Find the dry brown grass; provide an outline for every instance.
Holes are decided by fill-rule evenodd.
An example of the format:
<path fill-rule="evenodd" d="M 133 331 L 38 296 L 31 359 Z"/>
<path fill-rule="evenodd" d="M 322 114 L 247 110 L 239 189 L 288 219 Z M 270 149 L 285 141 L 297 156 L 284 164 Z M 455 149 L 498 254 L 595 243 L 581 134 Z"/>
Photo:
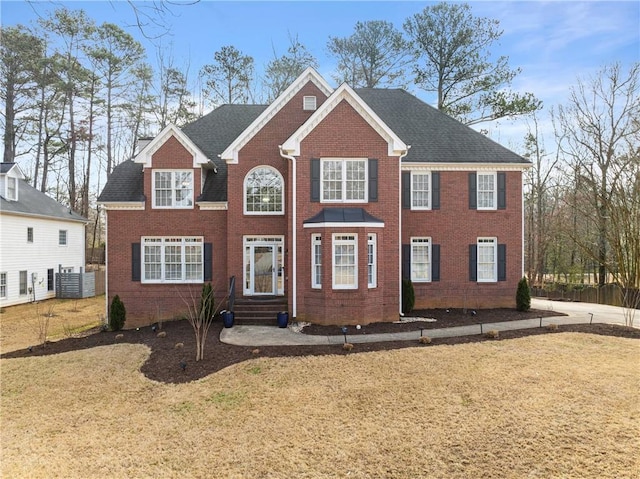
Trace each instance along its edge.
<path fill-rule="evenodd" d="M 100 315 L 105 316 L 105 297 L 102 295 L 97 297 L 78 300 L 68 299 L 52 299 L 35 303 L 30 303 L 3 308 L 0 314 L 0 352 L 4 353 L 40 344 L 40 327 L 44 321 L 43 315 L 53 315 L 49 318 L 47 339 L 51 341 L 67 337 L 100 325 Z"/>
<path fill-rule="evenodd" d="M 69 478 L 175 477 L 274 478 L 623 478 L 637 477 L 639 466 L 640 382 L 638 341 L 574 333 L 565 333 L 502 341 L 335 356 L 270 359 L 256 358 L 233 366 L 197 382 L 179 385 L 159 384 L 146 379 L 138 370 L 150 352 L 145 346 L 120 344 L 53 356 L 2 360 L 1 433 L 2 477 Z"/>

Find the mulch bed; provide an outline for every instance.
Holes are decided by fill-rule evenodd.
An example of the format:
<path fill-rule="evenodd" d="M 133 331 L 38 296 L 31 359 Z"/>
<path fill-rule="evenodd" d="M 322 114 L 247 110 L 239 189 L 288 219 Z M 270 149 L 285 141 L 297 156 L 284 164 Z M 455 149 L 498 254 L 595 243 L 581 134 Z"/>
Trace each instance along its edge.
<path fill-rule="evenodd" d="M 431 345 L 422 345 L 416 341 L 396 341 L 356 344 L 351 352 L 346 352 L 338 345 L 243 347 L 225 344 L 218 341 L 222 325 L 220 318 L 215 320 L 208 335 L 204 360 L 196 362 L 194 333 L 187 320 L 166 322 L 162 324 L 162 331 L 166 333 L 166 337 L 159 337 L 151 327 L 115 332 L 89 331 L 81 337 L 69 338 L 34 347 L 2 354 L 0 358 L 19 358 L 49 355 L 119 343 L 142 344 L 147 345 L 151 351 L 150 357 L 141 368 L 141 372 L 149 379 L 166 383 L 185 383 L 205 377 L 226 367 L 256 357 L 290 357 L 314 355 L 341 355 L 373 351 L 392 350 L 409 347 L 429 347 L 433 345 L 450 345 L 494 340 L 481 335 L 447 338 L 433 338 Z M 558 316 L 557 312 L 542 311 L 518 312 L 514 310 L 496 309 L 478 311 L 476 315 L 458 310 L 430 310 L 413 312 L 414 316 L 438 319 L 434 322 L 377 323 L 363 326 L 358 330 L 353 326 L 348 326 L 348 334 L 369 334 L 449 327 L 521 319 Z M 552 334 L 569 331 L 640 339 L 640 329 L 602 324 L 560 325 L 556 331 L 550 331 L 547 327 L 513 331 L 500 331 L 499 341 L 540 334 Z M 327 326 L 309 325 L 302 330 L 306 334 L 342 334 L 339 326 Z M 184 347 L 175 347 L 181 342 Z"/>

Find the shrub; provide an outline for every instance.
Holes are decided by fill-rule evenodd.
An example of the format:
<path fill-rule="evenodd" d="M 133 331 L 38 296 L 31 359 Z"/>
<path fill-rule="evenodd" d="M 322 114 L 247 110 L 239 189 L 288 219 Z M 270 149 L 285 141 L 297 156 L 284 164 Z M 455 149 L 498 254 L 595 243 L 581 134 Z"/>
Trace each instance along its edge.
<path fill-rule="evenodd" d="M 525 276 L 518 283 L 517 287 L 516 300 L 516 306 L 518 311 L 526 312 L 530 310 L 531 306 L 531 301 L 530 290 Z"/>
<path fill-rule="evenodd" d="M 202 319 L 208 320 L 212 318 L 215 312 L 215 308 L 213 291 L 211 283 L 205 283 L 202 288 L 201 299 L 199 305 L 199 309 L 198 313 Z"/>
<path fill-rule="evenodd" d="M 493 339 L 498 339 L 499 337 L 499 331 L 497 330 L 489 330 L 484 334 L 486 338 Z"/>
<path fill-rule="evenodd" d="M 413 310 L 415 303 L 415 293 L 413 285 L 411 280 L 407 279 L 403 279 L 402 283 L 403 287 L 402 296 L 402 310 L 404 314 L 409 313 Z"/>
<path fill-rule="evenodd" d="M 421 336 L 419 339 L 420 344 L 430 344 L 432 341 L 430 337 L 426 336 Z"/>
<path fill-rule="evenodd" d="M 120 299 L 118 295 L 115 295 L 112 301 L 109 313 L 109 329 L 113 331 L 117 331 L 121 330 L 124 326 L 126 319 L 126 310 L 124 304 Z"/>

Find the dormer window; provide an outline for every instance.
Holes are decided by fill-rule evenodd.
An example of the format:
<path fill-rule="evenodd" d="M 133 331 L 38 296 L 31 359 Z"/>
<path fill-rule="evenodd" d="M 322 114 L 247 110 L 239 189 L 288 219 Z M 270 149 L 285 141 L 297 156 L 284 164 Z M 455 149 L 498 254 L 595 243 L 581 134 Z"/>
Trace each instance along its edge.
<path fill-rule="evenodd" d="M 316 96 L 304 96 L 303 99 L 303 110 L 308 111 L 313 111 L 317 109 L 317 101 Z"/>
<path fill-rule="evenodd" d="M 18 197 L 18 191 L 17 180 L 16 178 L 7 176 L 6 181 L 6 189 L 7 195 L 6 199 L 10 201 L 17 201 Z"/>
<path fill-rule="evenodd" d="M 193 172 L 189 170 L 165 170 L 159 171 L 155 170 L 153 176 L 153 208 L 192 208 L 194 191 L 193 182 Z"/>

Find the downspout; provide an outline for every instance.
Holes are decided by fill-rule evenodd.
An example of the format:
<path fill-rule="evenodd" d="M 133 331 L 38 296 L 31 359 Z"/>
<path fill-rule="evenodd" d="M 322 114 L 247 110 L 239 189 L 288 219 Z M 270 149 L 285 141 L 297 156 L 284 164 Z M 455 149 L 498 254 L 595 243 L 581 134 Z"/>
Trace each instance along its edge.
<path fill-rule="evenodd" d="M 403 290 L 402 273 L 402 202 L 402 161 L 407 155 L 411 146 L 407 144 L 407 148 L 404 153 L 399 156 L 399 175 L 398 179 L 399 183 L 399 200 L 398 205 L 399 243 L 398 242 L 399 250 L 398 274 L 399 276 L 399 315 L 403 317 L 402 304 L 402 294 Z"/>
<path fill-rule="evenodd" d="M 296 162 L 294 157 L 285 153 L 281 145 L 279 145 L 279 152 L 282 158 L 290 160 L 292 165 L 292 181 L 291 196 L 292 200 L 291 204 L 292 228 L 292 272 L 291 276 L 292 280 L 290 283 L 292 291 L 292 318 L 297 318 L 297 226 L 296 222 L 297 214 L 297 204 L 296 199 L 297 185 Z"/>
<path fill-rule="evenodd" d="M 108 244 L 109 244 L 108 239 L 108 213 L 106 207 L 104 211 L 105 221 L 105 284 L 105 311 L 104 324 L 100 326 L 106 326 L 110 323 L 108 321 L 109 315 L 109 277 Z"/>

